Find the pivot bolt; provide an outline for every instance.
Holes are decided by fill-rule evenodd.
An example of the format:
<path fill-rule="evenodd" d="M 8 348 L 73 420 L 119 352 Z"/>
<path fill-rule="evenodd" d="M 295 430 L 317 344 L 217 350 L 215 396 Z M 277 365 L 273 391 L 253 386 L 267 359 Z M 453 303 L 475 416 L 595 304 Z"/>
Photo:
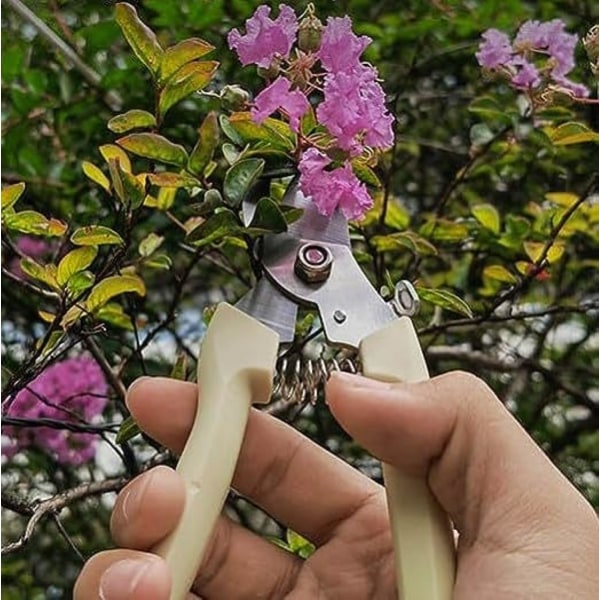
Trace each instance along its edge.
<path fill-rule="evenodd" d="M 309 243 L 300 247 L 297 253 L 294 268 L 296 275 L 304 281 L 311 284 L 318 283 L 325 281 L 330 275 L 333 262 L 333 256 L 328 248 L 319 244 Z"/>

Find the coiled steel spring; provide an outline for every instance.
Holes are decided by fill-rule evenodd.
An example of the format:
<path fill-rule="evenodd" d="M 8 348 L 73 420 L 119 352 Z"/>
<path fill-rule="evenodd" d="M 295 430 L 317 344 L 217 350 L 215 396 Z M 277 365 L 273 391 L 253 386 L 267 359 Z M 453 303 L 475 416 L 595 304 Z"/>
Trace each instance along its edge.
<path fill-rule="evenodd" d="M 285 402 L 302 404 L 307 403 L 315 404 L 328 378 L 333 371 L 342 371 L 352 373 L 359 373 L 359 366 L 355 357 L 347 356 L 336 357 L 327 359 L 322 357 L 314 359 L 303 356 L 296 355 L 289 357 L 280 357 L 277 362 L 273 388 L 273 398 Z"/>

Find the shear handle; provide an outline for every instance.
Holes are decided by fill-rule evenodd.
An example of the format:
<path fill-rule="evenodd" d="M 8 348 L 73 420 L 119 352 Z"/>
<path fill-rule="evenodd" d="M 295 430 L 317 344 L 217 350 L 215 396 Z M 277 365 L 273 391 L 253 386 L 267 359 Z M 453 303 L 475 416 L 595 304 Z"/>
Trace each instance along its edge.
<path fill-rule="evenodd" d="M 165 559 L 171 571 L 172 581 L 170 600 L 183 600 L 187 597 L 228 494 L 244 435 L 251 403 L 269 401 L 279 339 L 277 334 L 248 315 L 225 303 L 221 303 L 214 314 L 204 339 L 198 365 L 198 386 L 201 395 L 192 429 L 176 468 L 185 481 L 186 495 L 184 511 L 174 531 L 155 548 L 154 552 Z"/>
<path fill-rule="evenodd" d="M 455 552 L 451 524 L 429 489 L 425 479 L 413 477 L 402 473 L 390 465 L 384 464 L 383 471 L 393 539 L 398 597 L 403 600 L 451 600 L 454 583 L 455 571 Z M 429 379 L 428 371 L 417 336 L 410 318 L 404 316 L 364 339 L 359 348 L 364 374 L 374 379 L 391 382 L 416 382 Z"/>

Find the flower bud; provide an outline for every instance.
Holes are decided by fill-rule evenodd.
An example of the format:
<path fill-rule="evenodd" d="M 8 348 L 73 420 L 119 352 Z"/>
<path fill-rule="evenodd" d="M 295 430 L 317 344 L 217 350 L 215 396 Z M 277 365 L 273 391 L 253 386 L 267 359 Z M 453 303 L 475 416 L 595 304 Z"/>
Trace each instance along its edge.
<path fill-rule="evenodd" d="M 298 45 L 299 49 L 305 52 L 315 52 L 320 47 L 323 27 L 321 21 L 311 12 L 300 22 L 298 34 Z"/>
<path fill-rule="evenodd" d="M 238 85 L 226 85 L 221 92 L 221 99 L 223 108 L 227 110 L 234 111 L 242 110 L 250 100 L 250 94 Z"/>
<path fill-rule="evenodd" d="M 282 62 L 280 58 L 276 56 L 272 61 L 268 68 L 258 67 L 257 70 L 258 75 L 268 81 L 273 81 L 279 75 Z"/>

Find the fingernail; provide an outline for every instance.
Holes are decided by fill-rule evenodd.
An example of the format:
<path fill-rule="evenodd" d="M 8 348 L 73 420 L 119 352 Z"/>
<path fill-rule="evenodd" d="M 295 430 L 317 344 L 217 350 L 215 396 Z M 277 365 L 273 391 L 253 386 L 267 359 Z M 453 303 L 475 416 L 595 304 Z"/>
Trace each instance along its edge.
<path fill-rule="evenodd" d="M 137 598 L 136 591 L 140 583 L 152 567 L 155 561 L 151 560 L 142 560 L 126 559 L 117 562 L 109 567 L 100 578 L 99 595 L 101 600 L 127 600 Z"/>
<path fill-rule="evenodd" d="M 331 375 L 331 379 L 334 379 L 345 386 L 356 389 L 378 389 L 382 390 L 392 388 L 392 383 L 379 381 L 361 375 L 338 371 L 334 371 Z"/>
<path fill-rule="evenodd" d="M 156 469 L 154 469 L 143 477 L 140 484 L 125 490 L 123 499 L 121 503 L 121 517 L 123 526 L 131 520 L 132 516 L 136 514 L 140 508 L 142 500 L 156 473 Z"/>

